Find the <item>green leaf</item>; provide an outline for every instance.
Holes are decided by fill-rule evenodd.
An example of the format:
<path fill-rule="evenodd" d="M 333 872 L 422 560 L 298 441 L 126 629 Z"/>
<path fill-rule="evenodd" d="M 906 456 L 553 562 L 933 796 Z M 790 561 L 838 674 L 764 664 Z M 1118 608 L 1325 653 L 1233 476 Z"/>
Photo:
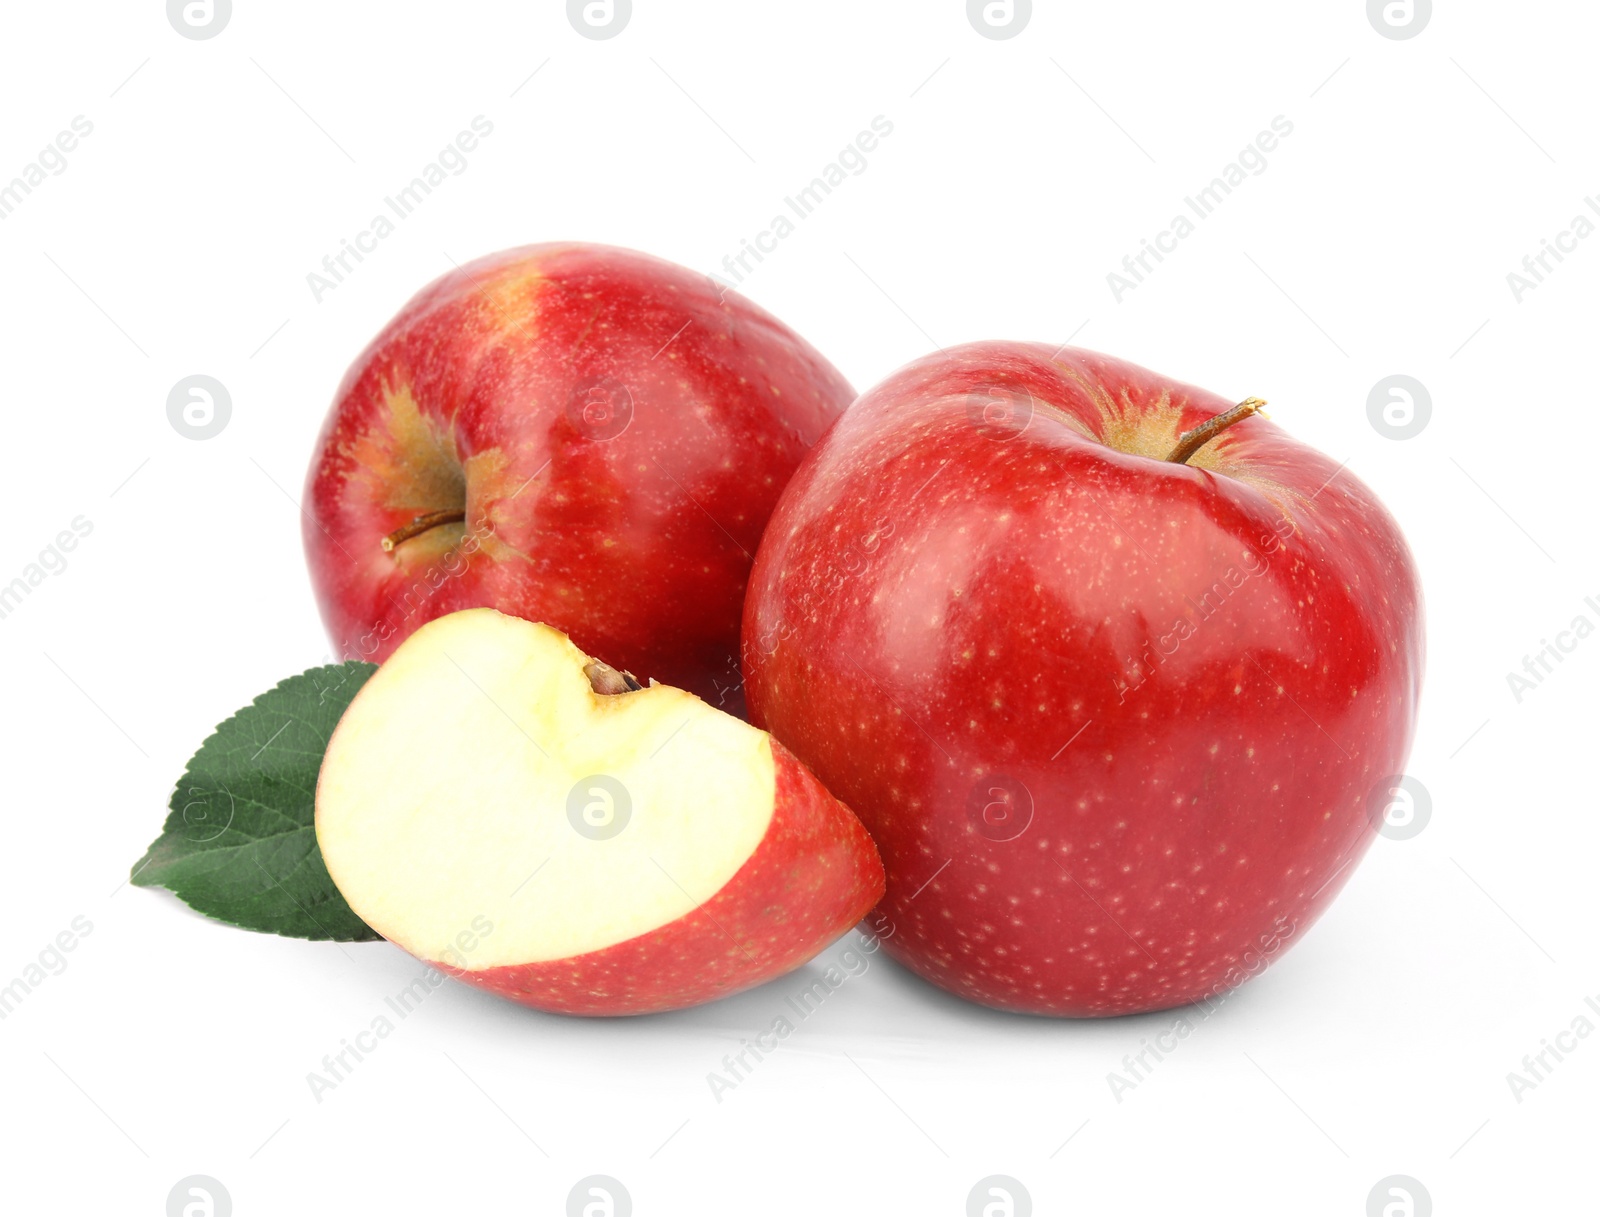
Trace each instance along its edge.
<path fill-rule="evenodd" d="M 164 830 L 131 872 L 133 885 L 166 887 L 202 914 L 243 928 L 313 940 L 366 941 L 380 938 L 355 915 L 333 884 L 320 853 L 314 831 L 314 796 L 319 769 L 331 733 L 351 699 L 376 669 L 374 664 L 352 662 L 315 668 L 284 681 L 220 725 L 194 755 L 174 792 Z"/>

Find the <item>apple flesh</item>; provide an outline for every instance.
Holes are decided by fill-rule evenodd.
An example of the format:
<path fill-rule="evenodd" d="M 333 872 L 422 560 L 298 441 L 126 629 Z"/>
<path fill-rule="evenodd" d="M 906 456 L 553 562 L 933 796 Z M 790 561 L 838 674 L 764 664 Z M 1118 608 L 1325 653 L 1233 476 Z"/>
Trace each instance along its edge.
<path fill-rule="evenodd" d="M 1243 403 L 1228 420 L 1229 400 L 1092 352 L 994 341 L 956 348 L 913 363 L 861 397 L 808 457 L 784 494 L 758 554 L 746 604 L 744 658 L 751 718 L 793 750 L 868 826 L 887 866 L 887 893 L 875 920 L 890 954 L 945 990 L 1000 1009 L 1069 1016 L 1116 1015 L 1176 1006 L 1222 994 L 1297 942 L 1334 897 L 1371 840 L 1412 738 L 1424 653 L 1418 575 L 1398 527 L 1371 492 L 1338 463 L 1295 441 Z"/>
<path fill-rule="evenodd" d="M 777 496 L 806 450 L 853 397 L 849 384 L 816 350 L 771 315 L 699 274 L 630 250 L 570 243 L 531 246 L 486 257 L 445 275 L 411 300 L 351 367 L 336 395 L 307 474 L 303 533 L 313 584 L 328 632 L 342 658 L 380 661 L 423 622 L 460 609 L 483 606 L 554 625 L 614 664 L 683 688 L 736 713 L 742 712 L 737 654 L 741 606 L 752 557 Z"/>
<path fill-rule="evenodd" d="M 355 912 L 377 932 L 419 958 L 463 980 L 542 1010 L 591 1015 L 640 1014 L 698 1004 L 763 982 L 801 965 L 861 918 L 883 892 L 882 866 L 862 825 L 789 752 L 764 733 L 677 688 L 639 683 L 588 656 L 550 627 L 479 608 L 439 618 L 414 633 L 373 675 L 345 712 L 326 750 L 316 793 L 316 832 L 330 875 Z"/>

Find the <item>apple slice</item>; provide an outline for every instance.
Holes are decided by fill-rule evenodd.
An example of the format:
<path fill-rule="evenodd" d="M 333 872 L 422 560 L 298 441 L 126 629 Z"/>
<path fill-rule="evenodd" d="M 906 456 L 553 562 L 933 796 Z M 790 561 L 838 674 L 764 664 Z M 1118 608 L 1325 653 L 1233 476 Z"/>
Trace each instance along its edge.
<path fill-rule="evenodd" d="M 674 687 L 639 682 L 589 658 L 557 629 L 474 608 L 426 623 L 401 645 L 354 698 L 328 744 L 316 792 L 316 832 L 329 872 L 354 911 L 379 934 L 442 971 L 542 1010 L 591 1015 L 637 1014 L 684 1007 L 731 994 L 800 966 L 861 918 L 884 893 L 884 870 L 864 826 L 791 753 L 767 734 Z"/>

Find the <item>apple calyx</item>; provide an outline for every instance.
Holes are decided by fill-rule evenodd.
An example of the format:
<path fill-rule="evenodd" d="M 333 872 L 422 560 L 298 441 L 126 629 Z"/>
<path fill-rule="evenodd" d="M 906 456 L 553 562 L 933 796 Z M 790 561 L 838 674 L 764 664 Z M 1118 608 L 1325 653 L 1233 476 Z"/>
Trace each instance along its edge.
<path fill-rule="evenodd" d="M 583 668 L 584 674 L 588 679 L 593 692 L 599 695 L 614 695 L 642 690 L 644 686 L 630 672 L 618 670 L 598 660 L 591 659 Z"/>
<path fill-rule="evenodd" d="M 380 544 L 384 553 L 392 552 L 398 545 L 435 527 L 447 524 L 464 522 L 466 515 L 464 508 L 435 511 L 417 516 L 410 522 L 396 529 L 382 538 Z"/>
<path fill-rule="evenodd" d="M 1256 413 L 1267 404 L 1263 399 L 1252 397 L 1246 399 L 1228 410 L 1181 434 L 1175 447 L 1165 459 L 1169 462 L 1184 464 L 1209 441 L 1243 418 Z"/>

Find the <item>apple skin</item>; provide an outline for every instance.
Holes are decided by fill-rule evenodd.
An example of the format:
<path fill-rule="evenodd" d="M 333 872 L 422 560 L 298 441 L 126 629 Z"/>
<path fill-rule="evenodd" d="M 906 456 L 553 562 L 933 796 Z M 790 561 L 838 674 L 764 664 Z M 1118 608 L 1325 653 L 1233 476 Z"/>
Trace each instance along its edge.
<path fill-rule="evenodd" d="M 424 961 L 445 974 L 546 1012 L 594 1016 L 625 1016 L 675 1010 L 719 999 L 774 979 L 803 965 L 861 920 L 884 893 L 884 871 L 875 846 L 858 819 L 776 740 L 772 740 L 775 780 L 773 817 L 753 855 L 711 899 L 683 917 L 625 942 L 566 959 L 469 971 L 446 962 Z"/>
<path fill-rule="evenodd" d="M 306 482 L 303 534 L 312 580 L 327 630 L 342 658 L 381 661 L 419 625 L 442 614 L 480 605 L 553 625 L 620 667 L 687 689 L 730 712 L 742 712 L 737 654 L 743 593 L 755 549 L 779 493 L 802 456 L 855 394 L 819 352 L 769 314 L 697 273 L 637 252 L 567 242 L 530 246 L 489 256 L 451 272 L 417 293 L 346 373 L 316 446 Z M 455 509 L 466 516 L 383 550 L 383 538 L 422 515 Z"/>
<path fill-rule="evenodd" d="M 888 887 L 876 920 L 889 954 L 950 993 L 1005 1010 L 1063 1016 L 1118 1015 L 1169 1008 L 1217 996 L 1259 971 L 1317 920 L 1376 833 L 1389 777 L 1402 771 L 1413 732 L 1423 664 L 1422 598 L 1412 559 L 1396 523 L 1356 477 L 1259 416 L 1244 418 L 1182 465 L 1165 461 L 1179 434 L 1230 408 L 1230 401 L 1095 352 L 986 341 L 917 360 L 862 396 L 813 451 L 785 491 L 758 554 L 746 602 L 743 656 L 752 721 L 782 739 L 865 822 L 884 858 Z"/>

